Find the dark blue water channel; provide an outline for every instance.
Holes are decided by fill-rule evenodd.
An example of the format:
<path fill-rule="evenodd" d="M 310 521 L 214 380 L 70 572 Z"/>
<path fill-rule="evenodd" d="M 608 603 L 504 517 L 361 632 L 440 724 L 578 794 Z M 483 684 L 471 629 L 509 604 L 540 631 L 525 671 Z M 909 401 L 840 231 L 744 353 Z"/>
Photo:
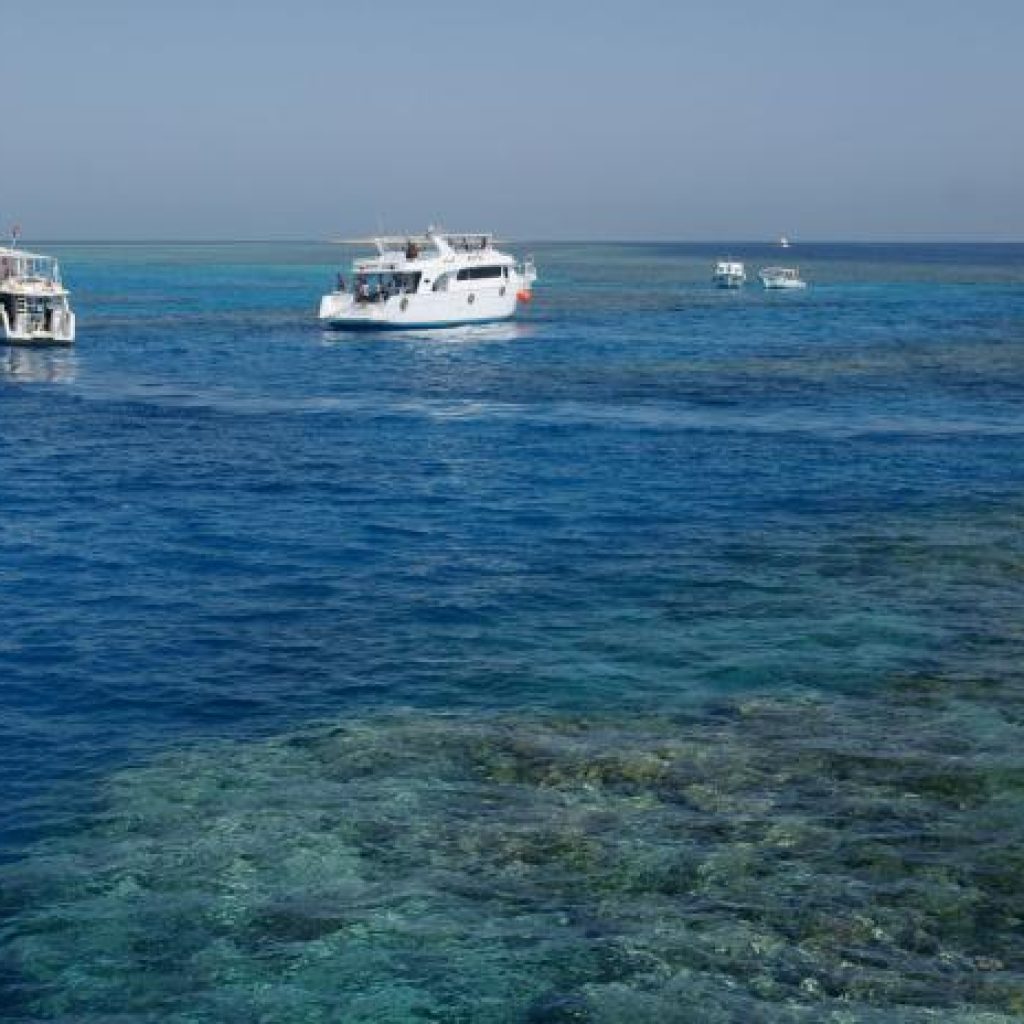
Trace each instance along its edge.
<path fill-rule="evenodd" d="M 1024 458 L 1024 246 L 796 246 L 785 255 L 812 284 L 805 293 L 717 292 L 709 283 L 714 258 L 778 264 L 781 252 L 757 245 L 538 244 L 536 299 L 514 324 L 383 337 L 323 333 L 313 319 L 318 297 L 351 253 L 328 245 L 56 245 L 80 320 L 74 350 L 0 349 L 0 812 L 4 1007 L 22 1021 L 834 1021 L 1015 1020 L 1024 1012 L 1024 745 Z"/>

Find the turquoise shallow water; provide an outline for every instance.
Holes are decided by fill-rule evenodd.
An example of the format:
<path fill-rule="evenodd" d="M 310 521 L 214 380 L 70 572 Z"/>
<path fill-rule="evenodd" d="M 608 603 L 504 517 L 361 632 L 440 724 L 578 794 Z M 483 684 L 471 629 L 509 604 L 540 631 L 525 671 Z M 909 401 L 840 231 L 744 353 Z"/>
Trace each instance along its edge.
<path fill-rule="evenodd" d="M 537 245 L 538 301 L 513 325 L 375 338 L 322 334 L 310 317 L 339 253 L 321 245 L 88 246 L 57 246 L 81 319 L 75 351 L 0 350 L 0 600 L 8 627 L 0 640 L 0 1017 L 24 1021 L 1010 1021 L 1024 1016 L 1024 848 L 1021 844 L 1024 438 L 1024 246 L 801 246 L 791 252 L 813 284 L 805 294 L 721 293 L 708 286 L 714 246 Z M 778 262 L 768 247 L 729 247 L 750 264 Z"/>

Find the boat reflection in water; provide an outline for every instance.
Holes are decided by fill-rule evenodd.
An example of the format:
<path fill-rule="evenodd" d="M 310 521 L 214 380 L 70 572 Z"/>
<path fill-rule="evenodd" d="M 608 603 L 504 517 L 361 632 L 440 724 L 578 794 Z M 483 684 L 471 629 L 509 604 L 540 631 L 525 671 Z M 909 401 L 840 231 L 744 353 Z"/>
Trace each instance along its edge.
<path fill-rule="evenodd" d="M 10 381 L 20 383 L 73 383 L 77 376 L 77 362 L 74 352 L 67 349 L 57 348 L 30 348 L 18 346 L 7 346 L 0 349 L 0 381 Z"/>

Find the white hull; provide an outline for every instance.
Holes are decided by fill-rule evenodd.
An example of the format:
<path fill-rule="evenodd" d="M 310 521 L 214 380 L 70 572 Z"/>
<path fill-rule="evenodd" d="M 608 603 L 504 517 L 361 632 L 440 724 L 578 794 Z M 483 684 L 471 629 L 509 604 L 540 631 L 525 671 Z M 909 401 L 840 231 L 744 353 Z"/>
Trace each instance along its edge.
<path fill-rule="evenodd" d="M 745 276 L 719 276 L 714 279 L 716 286 L 725 289 L 739 289 L 745 282 Z"/>
<path fill-rule="evenodd" d="M 36 319 L 26 316 L 16 316 L 12 325 L 6 309 L 0 308 L 0 339 L 10 344 L 35 345 L 51 345 L 72 344 L 75 339 L 75 314 L 70 311 L 55 311 L 46 319 Z"/>
<path fill-rule="evenodd" d="M 764 282 L 764 286 L 765 290 L 799 290 L 807 288 L 806 282 L 801 281 L 799 282 Z"/>
<path fill-rule="evenodd" d="M 394 329 L 448 326 L 508 319 L 514 316 L 517 308 L 516 282 L 510 281 L 499 286 L 478 287 L 457 292 L 394 295 L 384 300 L 368 301 L 359 299 L 349 292 L 335 292 L 321 297 L 319 319 L 333 328 Z"/>

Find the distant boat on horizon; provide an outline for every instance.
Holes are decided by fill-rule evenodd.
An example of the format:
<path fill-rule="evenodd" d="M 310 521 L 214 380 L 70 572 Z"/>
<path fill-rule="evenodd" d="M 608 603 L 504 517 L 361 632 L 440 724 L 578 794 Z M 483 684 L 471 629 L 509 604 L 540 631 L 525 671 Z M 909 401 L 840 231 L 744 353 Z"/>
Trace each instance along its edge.
<path fill-rule="evenodd" d="M 790 242 L 787 236 L 781 235 L 778 242 L 780 248 L 786 249 L 790 247 Z"/>
<path fill-rule="evenodd" d="M 758 273 L 763 285 L 766 290 L 792 290 L 805 289 L 808 285 L 800 276 L 799 268 L 765 267 Z"/>
<path fill-rule="evenodd" d="M 746 279 L 744 263 L 725 260 L 717 262 L 714 267 L 712 278 L 717 287 L 731 289 L 739 288 L 745 283 Z"/>

